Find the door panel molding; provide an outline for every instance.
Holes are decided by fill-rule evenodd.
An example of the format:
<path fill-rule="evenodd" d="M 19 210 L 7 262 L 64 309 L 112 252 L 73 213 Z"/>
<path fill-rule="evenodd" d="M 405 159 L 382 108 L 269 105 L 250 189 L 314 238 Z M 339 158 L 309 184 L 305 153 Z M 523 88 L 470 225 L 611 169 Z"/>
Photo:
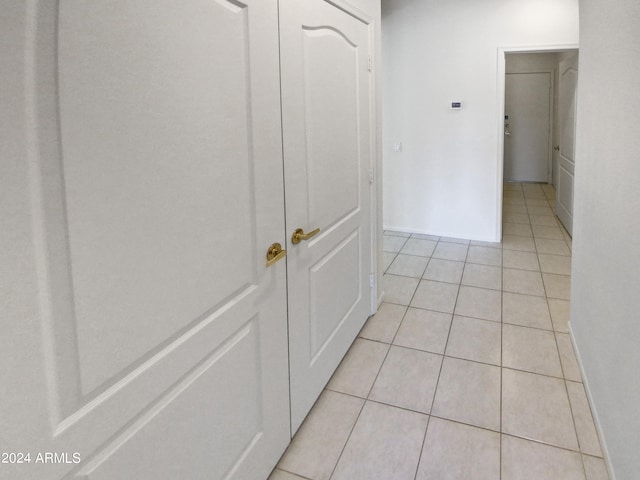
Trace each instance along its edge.
<path fill-rule="evenodd" d="M 176 455 L 182 450 L 178 445 L 191 441 L 190 449 L 199 450 L 200 457 L 211 458 L 210 451 L 222 452 L 226 463 L 212 462 L 208 467 L 208 474 L 216 478 L 228 478 L 230 473 L 239 468 L 240 463 L 250 452 L 263 432 L 263 412 L 256 407 L 262 405 L 261 386 L 263 382 L 260 363 L 259 323 L 256 314 L 167 389 L 150 405 L 142 411 L 114 436 L 113 440 L 98 450 L 73 474 L 73 478 L 114 478 L 111 463 L 132 465 L 131 456 L 138 457 L 130 473 L 138 479 L 141 473 L 168 474 L 173 470 L 173 478 L 180 476 L 182 466 Z M 155 427 L 155 423 L 162 423 L 167 421 L 163 416 L 165 409 L 175 408 L 175 403 L 193 388 L 203 388 L 199 385 L 200 379 L 214 375 L 214 379 L 208 380 L 220 394 L 210 400 L 206 393 L 190 400 L 197 403 L 207 402 L 212 424 L 202 426 L 214 431 L 224 431 L 231 415 L 244 420 L 235 424 L 238 430 L 231 435 L 217 438 L 217 445 L 201 444 L 193 436 L 185 438 L 174 438 L 168 450 L 163 454 L 159 451 L 149 452 L 147 441 L 140 440 L 139 435 L 147 430 L 159 430 L 151 439 L 162 436 L 162 432 L 167 430 L 167 426 Z M 225 390 L 220 392 L 221 376 L 230 366 L 223 363 L 232 361 L 234 356 L 241 355 L 242 369 L 234 368 L 234 386 L 225 381 Z M 188 416 L 197 406 L 192 405 L 181 413 L 184 422 L 194 421 Z M 253 391 L 255 399 L 247 398 L 245 390 L 249 386 Z M 128 443 L 137 443 L 132 452 Z M 235 411 L 235 415 L 230 412 L 230 405 Z"/>
<path fill-rule="evenodd" d="M 362 297 L 362 290 L 361 279 L 358 272 L 363 268 L 359 261 L 355 272 L 349 272 L 349 265 L 348 258 L 355 256 L 361 259 L 360 228 L 357 228 L 337 246 L 329 252 L 310 268 L 310 308 L 309 315 L 310 323 L 309 354 L 310 360 L 309 364 L 312 368 L 316 361 L 347 319 Z M 355 291 L 340 290 L 341 299 L 335 298 L 335 290 L 332 286 L 337 278 L 348 278 L 349 274 L 352 280 L 346 284 Z M 330 314 L 320 312 L 319 306 L 330 306 L 332 313 Z M 349 248 L 356 248 L 356 253 L 344 252 Z M 321 279 L 321 275 L 328 275 L 329 278 Z M 340 260 L 341 255 L 347 257 Z M 332 322 L 327 326 L 327 320 Z M 324 330 L 320 334 L 319 330 Z"/>

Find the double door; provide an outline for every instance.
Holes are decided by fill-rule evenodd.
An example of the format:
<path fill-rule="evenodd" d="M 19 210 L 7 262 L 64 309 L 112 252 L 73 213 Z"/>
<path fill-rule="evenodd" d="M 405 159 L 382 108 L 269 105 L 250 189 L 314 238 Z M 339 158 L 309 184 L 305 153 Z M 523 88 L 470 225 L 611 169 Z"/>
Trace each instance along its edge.
<path fill-rule="evenodd" d="M 12 46 L 0 52 L 9 77 L 3 93 L 3 125 L 9 141 L 3 142 L 1 295 L 3 306 L 1 346 L 0 446 L 23 456 L 0 468 L 0 478 L 48 479 L 265 479 L 368 315 L 370 296 L 371 237 L 368 176 L 372 148 L 368 24 L 323 0 L 245 0 L 129 1 L 44 0 L 9 4 L 2 15 L 3 44 Z M 266 250 L 276 242 L 288 253 L 267 264 Z"/>

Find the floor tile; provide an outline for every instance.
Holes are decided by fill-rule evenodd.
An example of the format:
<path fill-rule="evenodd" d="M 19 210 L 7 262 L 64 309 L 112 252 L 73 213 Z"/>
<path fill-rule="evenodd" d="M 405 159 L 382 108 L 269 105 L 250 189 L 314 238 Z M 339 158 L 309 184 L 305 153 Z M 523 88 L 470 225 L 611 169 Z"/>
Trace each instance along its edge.
<path fill-rule="evenodd" d="M 571 341 L 569 334 L 556 332 L 555 334 L 565 379 L 580 382 L 582 382 L 581 374 Z"/>
<path fill-rule="evenodd" d="M 503 235 L 503 249 L 525 251 L 531 252 L 535 252 L 536 250 L 533 238 L 527 237 L 518 236 L 510 235 Z"/>
<path fill-rule="evenodd" d="M 414 255 L 427 257 L 431 256 L 437 243 L 437 242 L 430 240 L 426 240 L 414 238 L 407 239 L 407 241 L 403 248 L 402 247 L 401 253 L 409 255 Z"/>
<path fill-rule="evenodd" d="M 469 245 L 470 244 L 470 240 L 453 237 L 440 237 L 440 241 L 442 242 L 451 243 L 456 243 L 460 244 Z"/>
<path fill-rule="evenodd" d="M 446 355 L 474 361 L 493 364 L 499 366 L 501 361 L 501 325 L 497 322 L 464 317 L 458 316 L 454 316 L 450 334 L 446 349 Z"/>
<path fill-rule="evenodd" d="M 524 200 L 524 196 L 517 195 L 515 196 L 506 196 L 503 200 L 503 205 L 506 206 L 525 206 L 526 208 L 526 204 Z"/>
<path fill-rule="evenodd" d="M 503 368 L 502 377 L 502 429 L 504 433 L 527 438 L 569 449 L 577 450 L 578 446 L 566 388 L 563 380 L 545 376 Z M 534 476 L 529 478 L 538 478 Z"/>
<path fill-rule="evenodd" d="M 544 296 L 545 292 L 541 274 L 537 272 L 503 268 L 503 291 L 531 295 Z"/>
<path fill-rule="evenodd" d="M 464 261 L 466 258 L 468 249 L 468 245 L 464 244 L 452 243 L 448 243 L 440 241 L 437 245 L 434 251 L 432 256 L 435 258 L 439 258 L 448 260 L 459 261 Z"/>
<path fill-rule="evenodd" d="M 441 354 L 444 353 L 452 319 L 451 314 L 432 311 L 414 308 L 409 308 L 401 324 L 393 343 L 398 345 Z"/>
<path fill-rule="evenodd" d="M 475 287 L 461 286 L 454 312 L 458 315 L 495 321 L 501 321 L 501 292 L 493 290 L 479 288 Z"/>
<path fill-rule="evenodd" d="M 386 274 L 383 277 L 383 286 L 385 294 L 384 300 L 389 303 L 408 305 L 412 298 L 420 279 Z"/>
<path fill-rule="evenodd" d="M 431 258 L 422 278 L 442 282 L 459 284 L 462 277 L 464 266 L 464 262 L 460 262 L 435 258 Z"/>
<path fill-rule="evenodd" d="M 537 253 L 556 255 L 570 255 L 570 252 L 565 241 L 563 240 L 559 240 L 539 238 L 535 238 L 535 242 Z"/>
<path fill-rule="evenodd" d="M 398 254 L 393 262 L 387 271 L 387 273 L 397 275 L 420 278 L 424 272 L 428 262 L 428 258 L 426 257 Z"/>
<path fill-rule="evenodd" d="M 470 243 L 471 246 L 476 246 L 492 248 L 496 249 L 497 248 L 501 250 L 502 246 L 501 242 L 479 241 L 481 240 L 472 240 Z"/>
<path fill-rule="evenodd" d="M 548 207 L 550 206 L 548 201 L 544 195 L 545 194 L 543 194 L 539 196 L 535 196 L 531 197 L 531 196 L 525 198 L 525 203 L 526 201 L 527 206 L 539 206 Z"/>
<path fill-rule="evenodd" d="M 533 236 L 531 228 L 529 224 L 515 223 L 503 223 L 503 233 L 507 235 L 512 235 L 532 237 Z"/>
<path fill-rule="evenodd" d="M 502 305 L 502 321 L 505 323 L 549 330 L 553 329 L 546 299 L 542 297 L 518 294 L 504 291 Z"/>
<path fill-rule="evenodd" d="M 498 433 L 450 421 L 432 417 L 429 422 L 427 433 L 416 480 L 500 480 L 500 437 Z"/>
<path fill-rule="evenodd" d="M 533 214 L 529 216 L 532 225 L 550 226 L 554 227 L 558 225 L 558 223 L 555 216 L 541 215 L 537 215 Z"/>
<path fill-rule="evenodd" d="M 568 392 L 580 449 L 582 453 L 601 457 L 602 453 L 592 414 L 583 385 L 582 383 L 567 381 L 566 383 Z"/>
<path fill-rule="evenodd" d="M 544 273 L 549 273 L 565 275 L 571 275 L 571 257 L 569 256 L 538 254 L 541 271 Z"/>
<path fill-rule="evenodd" d="M 560 240 L 564 240 L 564 237 L 559 227 L 554 226 L 532 225 L 533 235 L 537 238 L 556 239 Z"/>
<path fill-rule="evenodd" d="M 503 187 L 505 194 L 510 191 L 513 192 L 522 192 L 522 188 L 521 183 L 517 182 L 504 182 Z"/>
<path fill-rule="evenodd" d="M 337 462 L 364 404 L 364 400 L 347 395 L 330 391 L 324 391 L 296 434 L 278 465 L 281 469 L 316 480 L 328 480 Z"/>
<path fill-rule="evenodd" d="M 523 193 L 527 196 L 534 197 L 538 197 L 544 195 L 544 191 L 542 187 L 545 184 L 537 183 L 522 183 Z"/>
<path fill-rule="evenodd" d="M 504 367 L 563 378 L 563 374 L 555 338 L 554 332 L 526 327 L 504 324 L 502 335 L 502 359 Z"/>
<path fill-rule="evenodd" d="M 507 223 L 530 224 L 530 220 L 528 215 L 524 213 L 507 213 L 503 215 L 503 222 Z"/>
<path fill-rule="evenodd" d="M 505 183 L 503 196 L 506 198 L 524 198 L 524 194 L 522 189 L 521 184 L 517 183 L 515 188 L 510 188 L 515 184 L 509 183 Z"/>
<path fill-rule="evenodd" d="M 495 366 L 482 364 L 453 358 L 445 356 L 432 410 L 432 415 L 498 431 L 500 427 L 500 368 Z"/>
<path fill-rule="evenodd" d="M 552 320 L 554 330 L 558 332 L 568 333 L 569 313 L 569 301 L 549 298 L 548 300 L 549 309 Z"/>
<path fill-rule="evenodd" d="M 385 273 L 397 255 L 397 253 L 391 252 L 383 252 L 383 270 Z"/>
<path fill-rule="evenodd" d="M 439 236 L 424 234 L 415 233 L 411 235 L 411 238 L 415 238 L 419 239 L 436 241 L 437 242 L 440 238 Z"/>
<path fill-rule="evenodd" d="M 383 302 L 379 308 L 377 313 L 368 319 L 361 331 L 359 335 L 361 338 L 388 343 L 391 343 L 398 329 L 408 307 Z"/>
<path fill-rule="evenodd" d="M 503 208 L 503 212 L 506 213 L 523 213 L 527 214 L 528 213 L 526 205 L 521 203 L 522 204 L 514 205 L 509 205 L 508 203 L 504 203 Z"/>
<path fill-rule="evenodd" d="M 585 480 L 581 459 L 578 453 L 540 444 L 524 439 L 503 435 L 502 442 L 502 480 Z"/>
<path fill-rule="evenodd" d="M 546 273 L 542 273 L 547 298 L 552 298 L 564 300 L 570 300 L 570 277 L 565 275 L 559 275 Z"/>
<path fill-rule="evenodd" d="M 411 233 L 397 231 L 391 230 L 385 230 L 384 233 L 384 235 L 398 236 L 407 238 L 411 236 Z"/>
<path fill-rule="evenodd" d="M 411 304 L 412 307 L 420 308 L 447 313 L 453 313 L 458 291 L 458 285 L 444 283 L 427 280 L 422 280 L 417 289 Z"/>
<path fill-rule="evenodd" d="M 307 480 L 307 479 L 279 469 L 275 469 L 269 477 L 268 480 Z"/>
<path fill-rule="evenodd" d="M 392 346 L 384 362 L 373 387 L 369 395 L 369 399 L 399 407 L 425 413 L 430 412 L 443 356 L 403 347 Z"/>
<path fill-rule="evenodd" d="M 469 248 L 467 259 L 467 263 L 481 264 L 485 265 L 498 266 L 502 266 L 502 250 L 497 248 L 491 247 L 480 246 L 472 244 Z"/>
<path fill-rule="evenodd" d="M 462 280 L 462 285 L 472 286 L 497 290 L 501 290 L 502 284 L 502 270 L 500 267 L 468 263 L 466 263 Z"/>
<path fill-rule="evenodd" d="M 503 265 L 505 268 L 509 268 L 534 271 L 539 271 L 540 269 L 537 255 L 533 252 L 528 252 L 513 250 L 503 250 Z"/>
<path fill-rule="evenodd" d="M 582 456 L 583 462 L 586 474 L 586 480 L 609 480 L 607 469 L 603 459 L 584 455 Z"/>
<path fill-rule="evenodd" d="M 390 235 L 383 235 L 383 250 L 387 252 L 391 252 L 395 253 L 399 252 L 406 242 L 408 238 L 398 236 Z"/>
<path fill-rule="evenodd" d="M 366 398 L 373 384 L 383 362 L 389 348 L 388 345 L 359 338 L 357 338 L 352 345 L 327 385 L 327 389 L 360 397 Z"/>
<path fill-rule="evenodd" d="M 332 480 L 413 480 L 418 463 L 428 419 L 426 415 L 368 401 L 364 407 L 332 477 Z"/>
<path fill-rule="evenodd" d="M 541 206 L 527 206 L 527 209 L 529 214 L 538 215 L 543 215 L 552 216 L 554 215 L 554 211 L 549 207 Z"/>

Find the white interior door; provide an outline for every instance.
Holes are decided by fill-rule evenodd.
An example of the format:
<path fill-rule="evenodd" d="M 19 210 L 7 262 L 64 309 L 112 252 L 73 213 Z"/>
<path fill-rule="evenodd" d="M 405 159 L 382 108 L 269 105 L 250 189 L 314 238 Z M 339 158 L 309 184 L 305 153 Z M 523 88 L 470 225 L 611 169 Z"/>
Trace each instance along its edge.
<path fill-rule="evenodd" d="M 570 234 L 572 233 L 573 210 L 573 195 L 575 164 L 575 133 L 578 68 L 578 55 L 576 54 L 560 62 L 559 85 L 560 148 L 558 156 L 559 160 L 558 169 L 557 192 L 556 212 L 558 217 Z"/>
<path fill-rule="evenodd" d="M 1 451 L 30 453 L 30 463 L 0 465 L 2 479 L 143 479 L 265 479 L 290 439 L 285 274 L 284 261 L 267 268 L 264 255 L 271 242 L 285 243 L 279 89 L 277 0 L 175 0 L 45 1 L 12 2 L 3 6 L 0 57 L 7 80 L 2 89 L 3 167 L 0 179 L 1 252 L 0 295 L 2 302 L 0 436 Z M 37 453 L 67 454 L 63 462 L 38 462 Z"/>
<path fill-rule="evenodd" d="M 550 181 L 551 138 L 550 117 L 552 100 L 551 95 L 551 75 L 547 73 L 516 73 L 506 74 L 505 83 L 505 131 L 504 154 L 504 178 L 508 181 L 543 182 Z"/>
<path fill-rule="evenodd" d="M 368 315 L 371 295 L 369 278 L 371 261 L 369 172 L 372 140 L 370 120 L 371 76 L 368 67 L 370 49 L 368 25 L 343 10 L 323 0 L 296 1 L 281 0 L 281 68 L 287 229 L 289 237 L 298 227 L 309 233 L 319 228 L 319 232 L 309 239 L 295 244 L 288 238 L 288 280 L 292 423 L 293 432 L 297 429 L 352 342 Z"/>

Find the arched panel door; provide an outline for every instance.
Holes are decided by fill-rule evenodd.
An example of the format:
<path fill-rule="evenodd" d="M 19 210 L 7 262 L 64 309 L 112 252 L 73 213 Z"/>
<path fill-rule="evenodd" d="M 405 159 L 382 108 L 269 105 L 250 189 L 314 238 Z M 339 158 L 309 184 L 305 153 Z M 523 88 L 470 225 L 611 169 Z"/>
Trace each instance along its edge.
<path fill-rule="evenodd" d="M 292 420 L 293 432 L 297 429 L 334 371 L 368 316 L 371 303 L 370 273 L 371 257 L 371 229 L 369 172 L 372 151 L 371 102 L 372 76 L 369 70 L 370 46 L 369 27 L 365 21 L 323 0 L 304 1 L 282 0 L 280 4 L 282 98 L 287 231 L 288 237 L 288 283 Z M 305 234 L 295 241 L 294 233 L 299 228 Z"/>
<path fill-rule="evenodd" d="M 0 56 L 8 77 L 2 88 L 3 122 L 9 134 L 2 146 L 3 173 L 0 178 L 2 261 L 0 284 L 2 302 L 0 436 L 1 450 L 31 455 L 28 462 L 0 466 L 2 479 L 171 480 L 266 478 L 290 439 L 289 414 L 285 261 L 266 267 L 265 253 L 272 242 L 285 245 L 278 61 L 277 0 L 114 0 L 109 2 L 78 0 L 34 0 L 3 5 Z"/>
<path fill-rule="evenodd" d="M 557 191 L 556 213 L 568 232 L 572 233 L 575 162 L 575 138 L 578 74 L 578 55 L 576 54 L 560 62 L 559 69 L 559 102 L 560 134 Z"/>

